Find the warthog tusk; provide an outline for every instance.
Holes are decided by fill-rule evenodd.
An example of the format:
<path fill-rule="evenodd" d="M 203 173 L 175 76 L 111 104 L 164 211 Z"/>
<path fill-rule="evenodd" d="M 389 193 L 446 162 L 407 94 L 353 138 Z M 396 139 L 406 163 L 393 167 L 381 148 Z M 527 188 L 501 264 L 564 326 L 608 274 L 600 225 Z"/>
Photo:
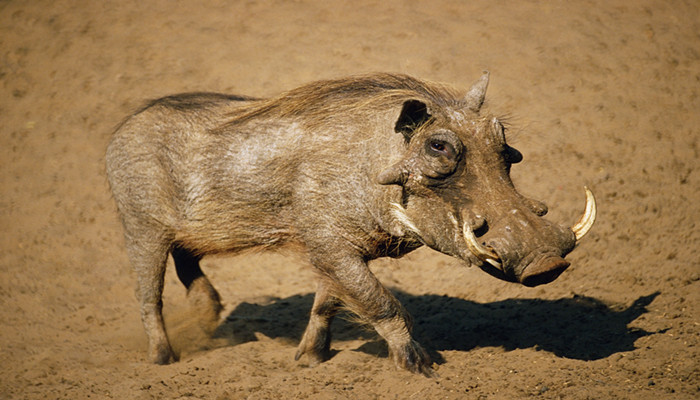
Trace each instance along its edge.
<path fill-rule="evenodd" d="M 408 216 L 404 207 L 397 203 L 390 203 L 391 209 L 393 215 L 404 227 L 413 232 L 420 237 L 421 236 L 421 232 L 413 222 Z"/>
<path fill-rule="evenodd" d="M 477 240 L 472 230 L 467 222 L 465 222 L 462 229 L 466 245 L 470 252 L 482 261 L 486 262 L 499 269 L 502 268 L 499 257 L 492 248 L 481 245 Z"/>
<path fill-rule="evenodd" d="M 586 201 L 585 212 L 579 220 L 571 229 L 574 233 L 577 242 L 587 234 L 590 230 L 596 219 L 597 210 L 595 198 L 592 192 L 588 187 L 584 187 L 586 194 Z"/>

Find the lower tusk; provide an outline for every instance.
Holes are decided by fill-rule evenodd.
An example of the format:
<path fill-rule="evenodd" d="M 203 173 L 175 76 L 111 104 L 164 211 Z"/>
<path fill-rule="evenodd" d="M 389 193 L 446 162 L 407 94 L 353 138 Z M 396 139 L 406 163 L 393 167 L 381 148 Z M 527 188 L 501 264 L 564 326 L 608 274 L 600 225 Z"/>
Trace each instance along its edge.
<path fill-rule="evenodd" d="M 488 258 L 483 261 L 485 261 L 495 267 L 495 268 L 502 269 L 502 267 L 501 263 L 491 258 Z"/>
<path fill-rule="evenodd" d="M 477 240 L 473 232 L 468 223 L 464 222 L 462 230 L 466 245 L 470 252 L 482 261 L 486 262 L 495 267 L 501 269 L 501 265 L 499 257 L 492 248 L 481 245 Z"/>
<path fill-rule="evenodd" d="M 583 215 L 579 220 L 571 229 L 574 233 L 577 242 L 587 234 L 590 230 L 594 223 L 596 218 L 597 210 L 595 198 L 592 192 L 588 187 L 584 187 L 586 194 L 586 204 L 585 211 Z"/>
<path fill-rule="evenodd" d="M 397 203 L 390 203 L 391 209 L 393 215 L 404 227 L 413 232 L 420 237 L 421 236 L 421 232 L 413 222 L 408 216 L 404 207 Z"/>

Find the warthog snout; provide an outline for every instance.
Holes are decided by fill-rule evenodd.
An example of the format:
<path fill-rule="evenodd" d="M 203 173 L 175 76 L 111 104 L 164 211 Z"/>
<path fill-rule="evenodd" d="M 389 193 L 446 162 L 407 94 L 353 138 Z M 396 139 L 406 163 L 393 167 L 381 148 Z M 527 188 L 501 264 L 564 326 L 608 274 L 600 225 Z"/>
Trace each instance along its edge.
<path fill-rule="evenodd" d="M 526 286 L 533 287 L 539 285 L 548 283 L 556 279 L 556 278 L 571 264 L 559 256 L 546 256 L 531 264 L 525 268 L 519 278 L 520 283 Z"/>
<path fill-rule="evenodd" d="M 488 273 L 503 280 L 518 282 L 526 286 L 532 287 L 552 282 L 571 264 L 564 258 L 589 231 L 596 218 L 596 203 L 592 192 L 586 187 L 586 208 L 580 219 L 573 227 L 569 228 L 554 224 L 540 218 L 543 214 L 534 209 L 532 213 L 526 213 L 513 209 L 497 229 L 492 229 L 478 239 L 474 233 L 486 223 L 482 218 L 474 229 L 466 221 L 462 228 L 466 246 L 471 254 L 483 262 L 479 266 Z M 547 208 L 542 203 L 529 201 L 532 204 L 539 204 L 538 209 Z"/>

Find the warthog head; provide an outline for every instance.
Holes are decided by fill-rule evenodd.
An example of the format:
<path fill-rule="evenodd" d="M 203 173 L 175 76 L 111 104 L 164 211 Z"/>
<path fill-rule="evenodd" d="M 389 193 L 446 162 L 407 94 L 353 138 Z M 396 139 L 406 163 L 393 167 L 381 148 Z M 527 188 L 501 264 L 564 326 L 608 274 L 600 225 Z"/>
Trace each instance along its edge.
<path fill-rule="evenodd" d="M 526 198 L 516 190 L 510 176 L 511 165 L 522 161 L 522 153 L 507 144 L 503 126 L 496 117 L 479 115 L 488 82 L 488 72 L 470 88 L 463 102 L 452 108 L 434 107 L 419 100 L 405 101 L 395 129 L 405 137 L 407 149 L 403 157 L 380 174 L 377 179 L 380 184 L 403 186 L 402 200 L 391 204 L 393 215 L 409 233 L 431 248 L 479 266 L 488 273 L 503 280 L 519 282 L 527 286 L 535 286 L 553 281 L 570 265 L 564 258 L 590 229 L 596 217 L 596 207 L 593 195 L 586 187 L 586 210 L 579 222 L 571 228 L 552 223 L 543 218 L 547 211 L 547 206 L 538 201 Z"/>

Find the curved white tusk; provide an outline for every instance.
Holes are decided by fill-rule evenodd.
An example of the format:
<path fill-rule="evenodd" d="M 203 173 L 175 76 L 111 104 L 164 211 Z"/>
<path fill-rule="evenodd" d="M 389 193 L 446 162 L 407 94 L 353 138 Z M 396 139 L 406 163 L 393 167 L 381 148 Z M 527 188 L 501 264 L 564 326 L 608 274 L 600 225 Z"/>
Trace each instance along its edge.
<path fill-rule="evenodd" d="M 467 222 L 465 222 L 462 229 L 466 245 L 471 253 L 481 260 L 488 263 L 497 268 L 501 269 L 500 259 L 494 250 L 489 247 L 485 247 L 478 242 L 472 230 Z"/>
<path fill-rule="evenodd" d="M 582 238 L 589 232 L 595 221 L 597 213 L 597 208 L 595 198 L 592 192 L 588 187 L 584 187 L 586 194 L 586 201 L 585 212 L 579 220 L 571 229 L 574 232 L 577 243 Z"/>
<path fill-rule="evenodd" d="M 401 205 L 397 203 L 390 203 L 391 209 L 393 215 L 404 227 L 413 232 L 420 237 L 421 233 L 420 231 L 407 214 L 405 208 Z"/>

